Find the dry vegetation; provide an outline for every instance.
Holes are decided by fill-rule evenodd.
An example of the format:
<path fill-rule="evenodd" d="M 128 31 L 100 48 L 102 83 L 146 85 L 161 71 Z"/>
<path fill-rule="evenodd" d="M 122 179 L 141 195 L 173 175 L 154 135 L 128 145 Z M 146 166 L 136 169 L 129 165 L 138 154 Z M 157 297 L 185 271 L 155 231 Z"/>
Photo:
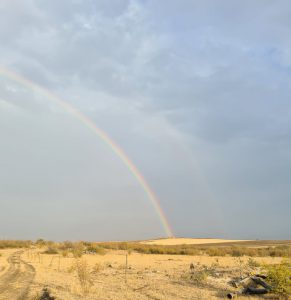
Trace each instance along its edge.
<path fill-rule="evenodd" d="M 13 249 L 18 248 L 29 248 L 33 243 L 32 241 L 28 241 L 14 240 L 0 240 L 0 249 L 5 249 L 9 248 Z"/>
<path fill-rule="evenodd" d="M 34 243 L 30 242 L 22 255 L 22 259 L 32 265 L 35 270 L 35 277 L 29 293 L 30 299 L 39 299 L 43 288 L 48 287 L 50 293 L 58 299 L 66 300 L 83 299 L 212 299 L 225 299 L 226 292 L 234 292 L 235 290 L 229 283 L 230 279 L 239 277 L 258 272 L 268 272 L 270 276 L 270 283 L 277 288 L 275 290 L 278 294 L 285 295 L 290 292 L 290 265 L 291 249 L 289 241 L 271 243 L 270 241 L 258 244 L 247 245 L 243 244 L 211 245 L 154 245 L 137 242 L 115 242 L 109 243 L 71 242 L 55 243 L 41 240 Z M 15 249 L 2 249 L 0 253 L 0 272 L 2 264 L 7 269 L 7 258 Z M 9 248 L 16 248 L 24 243 L 8 241 Z M 241 296 L 240 299 L 259 299 L 255 298 Z M 194 268 L 189 268 L 192 263 Z"/>
<path fill-rule="evenodd" d="M 249 241 L 251 240 L 233 240 L 219 239 L 215 239 L 207 238 L 209 239 L 203 238 L 166 238 L 162 239 L 159 239 L 143 241 L 140 243 L 151 245 L 185 245 L 190 244 L 188 245 L 205 244 L 216 244 L 223 243 L 221 244 L 227 243 L 242 242 Z"/>
<path fill-rule="evenodd" d="M 158 245 L 152 245 L 136 242 L 132 242 L 126 243 L 122 242 L 98 243 L 97 245 L 106 249 L 121 250 L 128 250 L 146 254 L 159 254 L 182 255 L 198 255 L 221 256 L 232 256 L 237 257 L 242 256 L 261 257 L 265 257 L 269 256 L 274 257 L 291 257 L 291 242 L 286 241 L 281 244 L 272 245 L 270 241 L 256 245 L 258 246 L 250 246 L 249 244 L 239 243 L 225 243 L 212 245 L 206 244 L 205 245 L 199 244 Z"/>

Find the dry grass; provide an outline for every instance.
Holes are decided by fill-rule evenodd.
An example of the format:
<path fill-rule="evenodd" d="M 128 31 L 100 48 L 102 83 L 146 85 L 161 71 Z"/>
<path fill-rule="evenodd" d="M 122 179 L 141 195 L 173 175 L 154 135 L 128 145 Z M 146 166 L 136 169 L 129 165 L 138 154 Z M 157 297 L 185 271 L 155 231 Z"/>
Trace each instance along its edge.
<path fill-rule="evenodd" d="M 27 240 L 21 241 L 23 240 L 0 240 L 0 249 L 14 248 L 27 248 L 31 246 L 33 244 L 32 241 Z"/>
<path fill-rule="evenodd" d="M 216 244 L 240 242 L 251 241 L 249 240 L 233 240 L 219 239 L 215 239 L 191 238 L 170 238 L 166 239 L 158 239 L 154 240 L 142 241 L 141 243 L 149 245 L 193 245 L 212 244 Z"/>
<path fill-rule="evenodd" d="M 282 258 L 277 256 L 290 256 L 290 248 L 288 240 L 284 245 L 269 242 L 262 248 L 262 242 L 258 245 L 254 244 L 247 245 L 233 242 L 233 244 L 220 246 L 210 244 L 200 245 L 159 245 L 143 244 L 139 242 L 127 242 L 95 243 L 81 242 L 75 243 L 69 242 L 57 243 L 40 240 L 22 254 L 22 259 L 33 265 L 36 271 L 35 278 L 30 290 L 30 299 L 36 299 L 44 287 L 48 287 L 52 294 L 57 299 L 67 300 L 82 299 L 159 299 L 163 300 L 170 299 L 224 299 L 227 292 L 234 291 L 228 283 L 230 278 L 242 276 L 259 270 L 261 265 L 277 264 L 281 262 Z M 8 265 L 6 258 L 16 250 L 10 249 L 0 250 L 0 276 L 2 265 L 6 271 Z M 125 269 L 126 257 L 128 253 L 128 269 Z M 259 299 L 248 297 L 240 297 L 240 299 Z M 195 268 L 190 269 L 191 263 Z"/>
<path fill-rule="evenodd" d="M 77 259 L 76 262 L 76 270 L 80 285 L 81 288 L 84 295 L 87 295 L 89 292 L 92 285 L 92 278 L 90 270 L 90 267 L 87 261 L 83 258 L 84 259 Z"/>
<path fill-rule="evenodd" d="M 148 254 L 161 254 L 184 255 L 192 255 L 227 256 L 239 257 L 244 255 L 254 257 L 258 256 L 263 257 L 269 256 L 278 257 L 291 257 L 291 242 L 286 240 L 284 244 L 270 243 L 266 244 L 263 242 L 254 242 L 254 245 L 250 242 L 240 242 L 216 244 L 192 245 L 193 244 L 165 245 L 150 245 L 137 242 L 130 242 L 126 243 L 122 242 L 110 242 L 98 243 L 98 246 L 108 249 L 133 251 Z M 251 243 L 246 245 L 243 243 Z"/>
<path fill-rule="evenodd" d="M 36 276 L 30 295 L 34 295 L 45 286 L 49 287 L 53 295 L 62 300 L 87 299 L 165 299 L 223 299 L 229 288 L 227 282 L 230 276 L 239 276 L 239 269 L 242 265 L 245 272 L 251 269 L 248 267 L 249 257 L 238 258 L 228 257 L 190 256 L 174 255 L 159 255 L 153 254 L 149 255 L 134 253 L 128 256 L 128 268 L 125 276 L 125 259 L 127 251 L 117 251 L 109 251 L 104 256 L 89 254 L 82 255 L 82 259 L 86 266 L 82 270 L 90 287 L 85 293 L 80 282 L 80 275 L 76 268 L 76 260 L 71 254 L 67 257 L 45 254 L 41 254 L 42 258 L 38 259 L 36 254 L 31 254 L 29 259 L 27 253 L 23 255 L 24 259 L 30 261 L 36 269 Z M 279 263 L 281 258 L 269 258 L 252 258 L 257 263 L 262 264 Z M 193 262 L 195 275 L 191 277 L 190 266 Z M 53 257 L 57 257 L 51 264 Z M 60 257 L 60 267 L 58 262 Z"/>

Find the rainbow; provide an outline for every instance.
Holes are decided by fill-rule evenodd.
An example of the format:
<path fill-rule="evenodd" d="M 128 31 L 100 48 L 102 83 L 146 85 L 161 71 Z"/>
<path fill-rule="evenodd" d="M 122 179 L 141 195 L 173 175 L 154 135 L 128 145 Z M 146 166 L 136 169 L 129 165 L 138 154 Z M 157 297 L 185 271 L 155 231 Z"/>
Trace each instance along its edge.
<path fill-rule="evenodd" d="M 45 88 L 22 76 L 4 67 L 0 67 L 0 76 L 4 78 L 18 83 L 25 87 L 38 93 L 43 96 L 50 101 L 58 105 L 77 119 L 83 124 L 97 135 L 104 143 L 108 145 L 113 152 L 118 156 L 134 177 L 138 182 L 151 202 L 160 220 L 162 225 L 165 232 L 168 237 L 173 237 L 174 235 L 170 225 L 156 195 L 147 182 L 141 173 L 132 161 L 128 157 L 118 144 L 111 139 L 108 134 L 94 124 L 92 120 L 91 120 L 76 108 L 66 101 L 60 98 L 50 91 Z"/>

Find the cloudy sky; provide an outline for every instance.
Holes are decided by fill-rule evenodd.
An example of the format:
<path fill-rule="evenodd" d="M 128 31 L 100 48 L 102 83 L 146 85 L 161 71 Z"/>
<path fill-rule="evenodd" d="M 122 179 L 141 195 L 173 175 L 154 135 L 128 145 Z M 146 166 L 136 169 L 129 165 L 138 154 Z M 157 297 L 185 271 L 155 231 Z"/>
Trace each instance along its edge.
<path fill-rule="evenodd" d="M 1 0 L 0 5 L 0 67 L 18 74 L 55 94 L 75 107 L 102 129 L 124 150 L 155 192 L 176 236 L 276 239 L 291 238 L 290 216 L 291 212 L 291 34 L 291 1 L 259 0 L 255 1 L 131 0 L 51 0 Z M 0 238 L 111 240 L 152 238 L 165 235 L 159 216 L 141 186 L 116 154 L 95 134 L 76 118 L 55 104 L 42 94 L 2 74 L 0 80 Z"/>

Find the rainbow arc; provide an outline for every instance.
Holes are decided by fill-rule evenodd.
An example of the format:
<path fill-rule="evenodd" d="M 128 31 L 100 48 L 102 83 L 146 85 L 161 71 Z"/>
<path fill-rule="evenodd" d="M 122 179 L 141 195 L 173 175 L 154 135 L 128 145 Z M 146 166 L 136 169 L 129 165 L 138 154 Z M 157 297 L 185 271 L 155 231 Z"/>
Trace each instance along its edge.
<path fill-rule="evenodd" d="M 79 110 L 68 102 L 62 99 L 47 89 L 24 77 L 4 67 L 0 67 L 0 76 L 3 78 L 8 79 L 21 85 L 45 97 L 45 99 L 54 103 L 76 118 L 78 120 L 85 126 L 95 133 L 120 159 L 138 182 L 151 202 L 160 220 L 166 235 L 169 237 L 173 237 L 174 235 L 168 220 L 162 208 L 158 199 L 153 190 L 145 179 L 142 174 L 133 162 L 129 158 L 120 146 L 115 142 L 112 139 L 108 134 L 98 127 L 97 127 L 95 123 Z"/>

